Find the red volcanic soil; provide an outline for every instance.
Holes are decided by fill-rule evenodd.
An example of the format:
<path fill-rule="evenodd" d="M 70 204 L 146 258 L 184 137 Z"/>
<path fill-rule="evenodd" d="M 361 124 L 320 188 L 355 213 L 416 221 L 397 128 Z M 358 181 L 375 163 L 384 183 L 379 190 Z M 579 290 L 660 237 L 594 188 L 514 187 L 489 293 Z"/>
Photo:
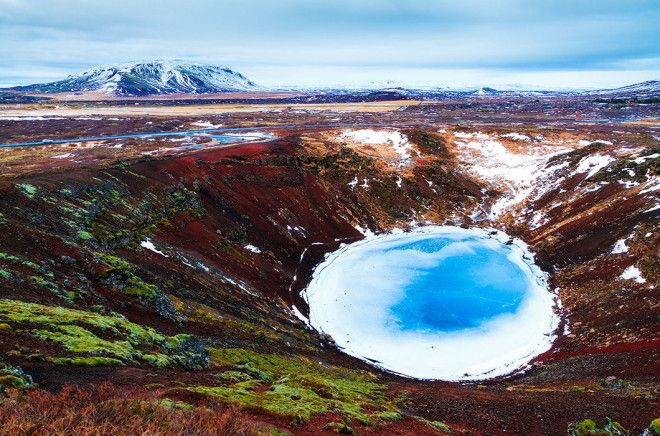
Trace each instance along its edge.
<path fill-rule="evenodd" d="M 305 286 L 315 265 L 340 243 L 362 238 L 356 224 L 377 231 L 408 222 L 419 214 L 440 222 L 471 223 L 466 211 L 492 193 L 459 169 L 461 164 L 442 147 L 435 154 L 428 150 L 405 172 L 405 188 L 396 187 L 399 174 L 373 159 L 315 137 L 316 143 L 301 137 L 320 133 L 308 128 L 280 131 L 282 140 L 138 159 L 117 159 L 66 170 L 30 171 L 14 178 L 0 178 L 0 229 L 7 236 L 0 244 L 0 251 L 31 260 L 37 267 L 2 261 L 21 282 L 0 281 L 0 297 L 120 315 L 137 324 L 153 327 L 164 334 L 190 333 L 201 338 L 207 347 L 244 349 L 287 356 L 303 356 L 326 365 L 371 371 L 376 382 L 386 386 L 385 399 L 403 413 L 403 418 L 378 426 L 350 423 L 358 434 L 431 434 L 434 430 L 418 418 L 442 421 L 458 434 L 563 434 L 569 424 L 589 417 L 602 423 L 607 416 L 640 433 L 657 414 L 658 338 L 654 328 L 657 320 L 657 291 L 647 285 L 620 280 L 620 269 L 633 263 L 645 266 L 649 282 L 658 263 L 657 219 L 648 212 L 648 197 L 641 194 L 628 195 L 619 183 L 568 200 L 547 212 L 547 222 L 534 229 L 521 222 L 493 223 L 530 243 L 562 296 L 565 331 L 559 331 L 555 347 L 535 360 L 527 372 L 476 384 L 417 381 L 384 373 L 338 351 L 328 339 L 309 329 L 291 313 L 291 305 L 306 310 L 298 292 Z M 121 387 L 155 385 L 174 390 L 181 399 L 193 403 L 199 399 L 181 387 L 199 385 L 216 386 L 218 370 L 211 367 L 193 371 L 136 364 L 92 368 L 54 365 L 45 357 L 59 353 L 57 345 L 11 329 L 0 338 L 0 359 L 26 370 L 45 389 L 55 392 L 65 385 L 110 382 Z M 125 293 L 120 273 L 108 280 L 108 266 L 98 253 L 116 256 L 131 264 L 132 274 L 157 287 L 168 302 L 141 299 Z M 248 409 L 249 419 L 272 424 L 295 434 L 323 434 L 329 421 L 342 421 L 341 413 L 317 413 L 308 422 L 296 424 L 263 411 Z M 31 269 L 40 271 L 61 289 L 84 289 L 74 303 L 30 280 Z M 529 206 L 532 211 L 541 210 L 580 184 L 576 175 Z M 630 234 L 630 253 L 617 258 L 608 253 L 615 241 Z M 348 184 L 357 175 L 369 178 L 370 190 L 352 189 Z M 148 237 L 167 257 L 139 246 Z M 261 383 L 254 392 L 269 392 L 277 380 Z M 246 248 L 247 244 L 258 247 L 258 254 Z M 168 128 L 180 121 L 163 121 Z M 426 181 L 432 178 L 436 191 Z"/>

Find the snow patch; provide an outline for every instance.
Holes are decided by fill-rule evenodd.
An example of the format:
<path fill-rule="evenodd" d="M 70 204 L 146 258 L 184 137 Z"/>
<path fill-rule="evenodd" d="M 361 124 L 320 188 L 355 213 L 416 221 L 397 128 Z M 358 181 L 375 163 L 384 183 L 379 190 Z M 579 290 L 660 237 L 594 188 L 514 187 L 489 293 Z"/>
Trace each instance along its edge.
<path fill-rule="evenodd" d="M 588 179 L 594 175 L 599 171 L 615 160 L 611 157 L 606 155 L 595 154 L 581 159 L 576 169 L 576 173 L 587 173 L 586 179 Z"/>
<path fill-rule="evenodd" d="M 389 145 L 400 157 L 397 166 L 401 167 L 410 163 L 411 157 L 409 150 L 412 145 L 408 140 L 407 136 L 396 130 L 384 130 L 361 129 L 357 130 L 345 130 L 341 133 L 340 138 L 345 139 L 349 139 L 357 143 L 375 145 Z"/>
<path fill-rule="evenodd" d="M 204 121 L 201 120 L 193 122 L 192 121 L 191 125 L 197 127 L 210 129 L 213 128 L 219 128 L 223 126 L 222 124 L 214 124 L 208 121 Z"/>
<path fill-rule="evenodd" d="M 244 248 L 251 252 L 256 253 L 258 253 L 256 254 L 263 252 L 259 248 L 251 244 L 248 244 L 244 246 Z"/>
<path fill-rule="evenodd" d="M 514 206 L 524 200 L 533 190 L 535 181 L 540 177 L 563 167 L 555 166 L 542 170 L 550 157 L 566 152 L 568 149 L 561 147 L 533 147 L 526 153 L 515 153 L 509 150 L 500 142 L 491 138 L 488 134 L 477 132 L 454 132 L 455 137 L 462 140 L 454 141 L 463 159 L 468 165 L 470 172 L 490 183 L 504 194 L 492 205 L 489 215 L 489 219 L 497 219 Z"/>
<path fill-rule="evenodd" d="M 633 280 L 638 283 L 645 283 L 646 279 L 642 277 L 641 272 L 636 266 L 632 265 L 624 270 L 620 277 L 625 280 Z"/>
<path fill-rule="evenodd" d="M 64 153 L 66 154 L 54 155 L 56 156 L 51 156 L 52 159 L 62 159 L 69 158 L 75 155 L 72 153 Z"/>
<path fill-rule="evenodd" d="M 146 249 L 158 254 L 164 257 L 169 257 L 168 255 L 157 249 L 151 240 L 147 239 L 145 240 L 140 242 L 141 247 L 145 248 Z"/>
<path fill-rule="evenodd" d="M 509 133 L 500 135 L 500 137 L 507 138 L 517 141 L 521 141 L 530 142 L 533 140 L 529 136 L 515 132 L 514 132 Z"/>
<path fill-rule="evenodd" d="M 611 249 L 611 254 L 616 254 L 623 253 L 627 252 L 629 248 L 626 244 L 625 239 L 621 239 L 617 241 L 616 242 L 612 250 Z"/>

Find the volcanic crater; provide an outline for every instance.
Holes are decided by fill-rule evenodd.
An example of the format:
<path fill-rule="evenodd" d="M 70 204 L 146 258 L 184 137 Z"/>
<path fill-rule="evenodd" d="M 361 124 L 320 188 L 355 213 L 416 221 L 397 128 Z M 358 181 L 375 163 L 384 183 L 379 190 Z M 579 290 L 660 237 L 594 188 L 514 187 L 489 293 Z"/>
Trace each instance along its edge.
<path fill-rule="evenodd" d="M 307 110 L 201 115 L 192 109 L 164 117 L 132 113 L 127 116 L 0 118 L 0 143 L 60 140 L 64 143 L 0 148 L 0 355 L 6 375 L 54 393 L 66 385 L 86 385 L 107 381 L 119 387 L 144 386 L 158 398 L 193 405 L 232 404 L 264 426 L 306 435 L 350 429 L 358 433 L 559 434 L 580 420 L 613 418 L 631 430 L 642 432 L 657 413 L 658 156 L 657 127 L 635 122 L 597 123 L 558 115 L 549 121 L 536 109 L 521 109 L 516 124 L 487 116 L 490 106 L 504 103 L 494 97 L 469 103 L 483 109 L 464 113 L 456 101 L 400 106 L 396 111 L 340 112 Z M 542 272 L 555 302 L 552 312 L 557 319 L 551 344 L 522 367 L 469 381 L 415 380 L 342 352 L 333 337 L 310 326 L 310 308 L 304 294 L 319 264 L 342 247 L 373 236 L 420 230 L 432 225 L 506 234 L 502 242 L 520 240 Z M 200 128 L 245 127 L 270 136 L 225 143 L 206 134 L 179 136 L 149 134 Z M 533 108 L 532 99 L 522 99 L 517 106 Z M 143 136 L 107 137 L 140 132 Z"/>

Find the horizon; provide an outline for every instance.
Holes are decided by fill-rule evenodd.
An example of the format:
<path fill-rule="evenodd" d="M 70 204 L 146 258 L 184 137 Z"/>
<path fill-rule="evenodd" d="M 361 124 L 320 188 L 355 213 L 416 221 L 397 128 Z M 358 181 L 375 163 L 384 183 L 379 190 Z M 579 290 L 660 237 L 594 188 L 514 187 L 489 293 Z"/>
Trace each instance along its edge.
<path fill-rule="evenodd" d="M 451 91 L 471 91 L 488 88 L 500 91 L 570 91 L 612 89 L 649 82 L 658 82 L 656 78 L 651 78 L 630 82 L 621 81 L 615 85 L 598 87 L 591 86 L 559 86 L 527 85 L 520 83 L 506 83 L 495 85 L 488 83 L 477 83 L 452 86 L 451 84 L 435 85 L 431 83 L 410 86 L 390 80 L 380 83 L 372 81 L 368 83 L 347 85 L 339 83 L 335 84 L 317 85 L 310 84 L 306 85 L 275 85 L 267 86 L 262 84 L 243 72 L 237 70 L 230 65 L 195 61 L 183 59 L 151 59 L 140 61 L 129 61 L 105 64 L 92 65 L 86 68 L 46 82 L 34 82 L 15 84 L 6 84 L 0 83 L 0 90 L 21 86 L 54 82 L 78 75 L 95 69 L 99 69 L 149 63 L 167 63 L 192 64 L 210 67 L 228 68 L 244 76 L 253 82 L 264 91 L 313 90 L 367 90 L 400 89 L 436 91 L 444 90 Z"/>
<path fill-rule="evenodd" d="M 0 0 L 0 57 L 6 60 L 0 68 L 0 86 L 4 87 L 56 81 L 94 66 L 158 59 L 184 59 L 191 62 L 227 66 L 267 89 L 381 88 L 385 87 L 475 89 L 479 88 L 556 90 L 613 88 L 660 78 L 660 31 L 655 23 L 660 22 L 660 3 L 649 0 L 623 4 L 614 0 L 574 3 L 567 0 L 556 0 L 535 4 L 516 0 L 448 2 L 358 0 L 347 2 L 285 0 L 276 4 L 262 0 L 213 2 L 200 0 L 192 7 L 173 0 L 164 0 L 155 13 L 148 3 L 123 0 L 94 4 L 80 0 L 65 0 L 54 5 L 44 0 L 30 1 Z"/>

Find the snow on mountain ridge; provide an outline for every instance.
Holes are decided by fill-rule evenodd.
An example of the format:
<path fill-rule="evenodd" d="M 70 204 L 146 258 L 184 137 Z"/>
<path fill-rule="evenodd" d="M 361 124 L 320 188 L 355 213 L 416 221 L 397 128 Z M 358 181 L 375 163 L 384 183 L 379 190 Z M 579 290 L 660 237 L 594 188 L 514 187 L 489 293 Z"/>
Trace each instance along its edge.
<path fill-rule="evenodd" d="M 100 91 L 121 96 L 137 96 L 182 93 L 198 94 L 234 91 L 243 91 L 256 89 L 257 85 L 239 73 L 227 67 L 205 65 L 187 62 L 156 61 L 140 63 L 128 63 L 106 66 L 93 67 L 80 73 L 69 76 L 64 80 L 43 84 L 37 84 L 13 88 L 18 90 L 42 92 L 48 93 L 55 92 L 69 92 Z"/>

